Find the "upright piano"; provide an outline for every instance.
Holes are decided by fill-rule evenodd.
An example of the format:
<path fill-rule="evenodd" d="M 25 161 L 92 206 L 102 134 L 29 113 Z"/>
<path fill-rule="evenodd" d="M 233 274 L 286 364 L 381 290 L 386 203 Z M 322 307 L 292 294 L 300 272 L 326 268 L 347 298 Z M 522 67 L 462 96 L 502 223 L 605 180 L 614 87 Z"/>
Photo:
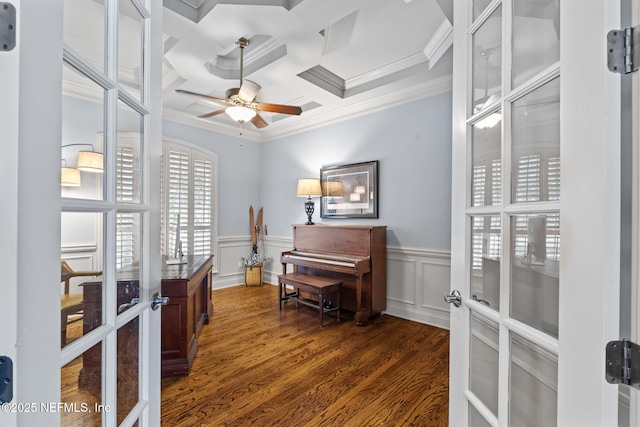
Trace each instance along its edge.
<path fill-rule="evenodd" d="M 360 325 L 365 323 L 369 318 L 383 312 L 386 308 L 386 226 L 339 226 L 317 225 L 293 225 L 293 250 L 282 253 L 281 259 L 283 274 L 287 274 L 287 265 L 291 263 L 295 272 L 323 277 L 340 278 L 342 282 L 341 304 L 343 309 L 354 312 L 355 321 Z"/>

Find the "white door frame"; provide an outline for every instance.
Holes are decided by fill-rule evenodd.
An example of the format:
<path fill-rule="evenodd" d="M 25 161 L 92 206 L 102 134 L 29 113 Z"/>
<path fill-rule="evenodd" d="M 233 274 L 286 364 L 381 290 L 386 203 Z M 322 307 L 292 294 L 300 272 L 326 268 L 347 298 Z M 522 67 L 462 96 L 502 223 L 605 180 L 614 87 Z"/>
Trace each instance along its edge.
<path fill-rule="evenodd" d="M 59 304 L 61 199 L 60 194 L 60 149 L 61 131 L 63 27 L 63 0 L 9 0 L 17 9 L 17 47 L 9 52 L 0 52 L 0 67 L 3 77 L 0 87 L 0 111 L 3 121 L 0 131 L 3 153 L 0 157 L 1 198 L 0 221 L 0 268 L 4 277 L 0 286 L 2 305 L 0 312 L 0 355 L 10 355 L 14 364 L 14 396 L 11 404 L 0 411 L 0 424 L 7 427 L 24 426 L 60 425 L 60 412 L 41 410 L 41 404 L 60 402 L 60 353 Z M 161 124 L 162 24 L 163 7 L 161 0 L 134 0 L 147 5 L 153 20 L 148 29 L 152 47 L 146 54 L 151 64 L 147 72 L 151 82 L 147 105 L 153 113 L 147 121 L 149 131 L 144 142 L 150 161 L 145 163 L 145 191 L 148 210 L 143 216 L 146 224 L 143 244 L 147 250 L 145 284 L 140 296 L 148 303 L 151 292 L 160 289 L 160 183 Z M 141 318 L 141 356 L 149 361 L 141 366 L 140 397 L 145 405 L 139 426 L 160 426 L 160 311 L 152 312 L 147 308 Z"/>
<path fill-rule="evenodd" d="M 3 171 L 9 179 L 2 183 L 2 228 L 9 239 L 3 246 L 1 260 L 4 278 L 2 289 L 8 292 L 2 296 L 3 305 L 8 307 L 0 345 L 4 354 L 14 354 L 14 397 L 12 402 L 26 404 L 59 401 L 60 387 L 59 360 L 56 356 L 59 352 L 59 265 L 60 214 L 59 161 L 51 161 L 59 157 L 62 54 L 62 1 L 35 0 L 26 2 L 10 1 L 17 8 L 17 45 L 13 52 L 0 52 L 3 72 L 9 69 L 9 75 L 3 79 L 3 109 L 9 109 L 7 117 L 3 116 L 3 155 L 6 149 L 9 156 L 2 156 Z M 60 414 L 41 412 L 27 412 L 23 411 L 8 413 L 0 411 L 1 425 L 57 425 Z M 48 313 L 50 321 L 40 322 L 41 313 Z"/>
<path fill-rule="evenodd" d="M 620 118 L 620 77 L 607 69 L 606 35 L 610 29 L 620 28 L 620 5 L 617 1 L 595 0 L 587 2 L 570 1 L 561 3 L 561 159 L 581 159 L 562 170 L 561 231 L 563 242 L 570 243 L 562 248 L 560 270 L 560 345 L 558 383 L 558 425 L 617 425 L 618 388 L 607 383 L 604 375 L 606 342 L 619 339 L 620 251 L 620 143 L 621 139 Z"/>
<path fill-rule="evenodd" d="M 18 130 L 18 109 L 14 107 L 19 104 L 19 87 L 11 83 L 18 80 L 21 41 L 10 51 L 0 52 L 0 67 L 5 77 L 0 83 L 0 114 L 3 118 L 3 126 L 0 126 L 0 139 L 3 143 L 3 154 L 0 158 L 0 180 L 3 184 L 0 188 L 0 198 L 4 207 L 0 210 L 0 239 L 3 243 L 0 253 L 0 269 L 3 273 L 3 280 L 0 290 L 2 296 L 3 306 L 0 312 L 0 324 L 4 325 L 0 337 L 0 355 L 9 357 L 13 361 L 15 373 L 17 357 L 17 330 L 18 234 L 17 230 L 18 222 L 18 149 L 19 145 Z M 0 410 L 0 425 L 16 426 L 17 414 Z M 12 4 L 20 15 L 20 0 L 15 0 Z M 15 395 L 15 386 L 13 391 Z"/>
<path fill-rule="evenodd" d="M 558 361 L 558 426 L 611 426 L 617 423 L 617 387 L 606 383 L 604 374 L 606 342 L 618 339 L 619 321 L 620 142 L 620 78 L 608 71 L 606 64 L 606 33 L 620 26 L 620 5 L 608 0 L 564 0 L 560 3 L 561 51 L 561 214 L 561 236 Z M 470 2 L 454 2 L 453 135 L 453 171 L 468 170 L 467 104 L 467 86 L 470 81 L 469 28 L 470 20 Z M 469 328 L 469 310 L 464 303 L 460 308 L 451 307 L 450 425 L 467 426 L 467 401 L 463 392 L 468 386 L 469 344 L 467 336 Z M 469 264 L 466 242 L 469 234 L 468 222 L 465 216 L 467 199 L 467 173 L 453 173 L 452 180 L 452 230 L 451 289 L 459 289 L 465 299 L 470 297 L 468 290 Z M 498 426 L 507 426 L 506 411 L 501 411 Z M 502 395 L 508 382 L 500 379 Z M 501 364 L 509 360 L 501 353 Z"/>
<path fill-rule="evenodd" d="M 640 342 L 640 317 L 639 313 L 640 301 L 640 185 L 640 139 L 640 70 L 631 74 L 632 88 L 632 112 L 631 117 L 632 151 L 632 209 L 631 266 L 632 270 L 631 281 L 631 300 L 630 325 L 631 333 L 630 340 L 636 343 Z M 629 425 L 634 426 L 640 422 L 640 391 L 633 389 L 628 390 L 630 402 Z M 640 0 L 631 0 L 631 26 L 635 27 L 640 24 Z"/>

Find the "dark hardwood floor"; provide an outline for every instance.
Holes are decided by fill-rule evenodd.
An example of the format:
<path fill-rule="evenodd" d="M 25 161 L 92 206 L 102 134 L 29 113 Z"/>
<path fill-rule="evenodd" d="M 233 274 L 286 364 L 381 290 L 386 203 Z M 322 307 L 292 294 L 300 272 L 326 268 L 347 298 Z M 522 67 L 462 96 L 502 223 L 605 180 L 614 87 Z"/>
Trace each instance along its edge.
<path fill-rule="evenodd" d="M 302 305 L 297 311 L 294 302 L 285 303 L 282 313 L 278 309 L 277 286 L 266 285 L 259 287 L 239 286 L 213 291 L 214 311 L 210 324 L 205 326 L 200 337 L 199 351 L 189 376 L 162 379 L 162 426 L 288 426 L 447 426 L 448 416 L 449 333 L 445 330 L 386 315 L 375 318 L 366 326 L 356 326 L 351 313 L 343 312 L 341 323 L 336 322 L 333 313 L 325 315 L 325 328 L 320 327 L 317 311 Z"/>

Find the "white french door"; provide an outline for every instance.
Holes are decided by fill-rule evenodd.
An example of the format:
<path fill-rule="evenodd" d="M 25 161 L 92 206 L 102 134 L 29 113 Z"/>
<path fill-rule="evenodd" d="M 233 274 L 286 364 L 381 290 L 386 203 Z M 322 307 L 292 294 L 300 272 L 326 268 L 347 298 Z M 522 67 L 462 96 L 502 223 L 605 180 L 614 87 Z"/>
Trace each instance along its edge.
<path fill-rule="evenodd" d="M 617 388 L 606 383 L 604 375 L 604 349 L 607 341 L 617 339 L 619 303 L 620 167 L 620 79 L 606 69 L 606 32 L 620 24 L 619 6 L 607 0 L 580 1 L 560 0 L 478 0 L 454 3 L 454 39 L 452 233 L 452 290 L 460 291 L 460 307 L 451 306 L 450 426 L 593 426 L 616 425 Z"/>
<path fill-rule="evenodd" d="M 0 355 L 7 354 L 14 360 L 13 398 L 0 412 L 1 425 L 57 425 L 154 426 L 160 424 L 160 311 L 151 311 L 151 295 L 160 290 L 159 218 L 160 196 L 161 108 L 162 4 L 160 0 L 108 0 L 104 1 L 32 0 L 10 2 L 17 10 L 17 45 L 11 52 L 0 52 L 3 80 L 0 93 L 7 120 L 0 131 L 6 156 L 1 157 L 3 173 L 1 226 L 3 240 L 2 265 L 7 290 L 1 302 L 11 308 L 0 315 L 8 332 L 0 334 Z M 72 315 L 78 322 L 67 324 L 61 320 L 61 252 L 74 270 L 88 270 L 82 261 L 98 273 L 71 283 L 71 287 L 82 299 L 81 311 Z M 76 187 L 61 187 L 61 166 L 75 170 L 81 151 L 102 153 L 101 174 L 78 172 Z M 118 139 L 118 132 L 128 131 L 136 134 L 135 142 Z M 138 305 L 129 297 L 139 297 Z M 133 154 L 122 160 L 124 152 Z"/>

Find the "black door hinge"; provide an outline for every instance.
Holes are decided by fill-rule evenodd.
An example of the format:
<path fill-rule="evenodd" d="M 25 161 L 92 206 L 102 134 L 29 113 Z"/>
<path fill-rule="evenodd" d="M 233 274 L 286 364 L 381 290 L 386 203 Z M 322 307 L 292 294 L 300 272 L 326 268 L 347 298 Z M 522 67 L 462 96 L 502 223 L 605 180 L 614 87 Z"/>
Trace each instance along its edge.
<path fill-rule="evenodd" d="M 0 405 L 6 403 L 10 402 L 13 398 L 13 368 L 12 361 L 9 357 L 5 356 L 0 356 Z"/>
<path fill-rule="evenodd" d="M 16 10 L 14 6 L 7 2 L 0 2 L 0 51 L 11 51 L 16 45 Z"/>
<path fill-rule="evenodd" d="M 612 341 L 607 344 L 606 349 L 606 362 L 605 373 L 607 382 L 614 384 L 625 384 L 640 390 L 640 346 L 626 339 L 619 341 Z"/>

